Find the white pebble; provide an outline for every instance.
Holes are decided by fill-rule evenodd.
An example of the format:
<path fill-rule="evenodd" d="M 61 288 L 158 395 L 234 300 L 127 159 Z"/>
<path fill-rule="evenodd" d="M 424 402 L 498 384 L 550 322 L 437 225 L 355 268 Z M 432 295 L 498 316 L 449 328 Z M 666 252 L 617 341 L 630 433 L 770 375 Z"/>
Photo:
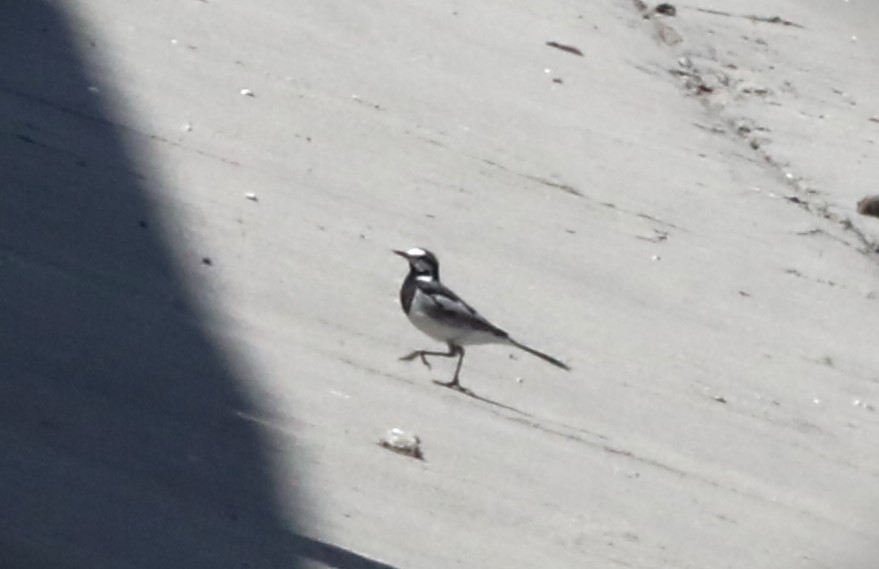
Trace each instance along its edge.
<path fill-rule="evenodd" d="M 412 433 L 408 433 L 400 428 L 393 428 L 388 430 L 384 437 L 379 443 L 379 445 L 389 450 L 415 458 L 420 459 L 424 458 L 420 447 L 420 441 L 419 437 Z"/>

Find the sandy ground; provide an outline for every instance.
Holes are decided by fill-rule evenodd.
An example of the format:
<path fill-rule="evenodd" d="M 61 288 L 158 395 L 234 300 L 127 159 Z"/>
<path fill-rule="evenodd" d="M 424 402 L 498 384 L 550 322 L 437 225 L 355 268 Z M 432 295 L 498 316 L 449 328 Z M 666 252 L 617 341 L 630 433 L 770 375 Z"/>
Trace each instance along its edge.
<path fill-rule="evenodd" d="M 879 121 L 879 5 L 863 0 L 691 1 L 672 17 L 640 13 L 631 0 L 348 3 L 274 0 L 38 1 L 17 3 L 0 24 L 0 107 L 4 185 L 0 222 L 0 355 L 0 566 L 14 568 L 272 567 L 417 568 L 478 567 L 875 568 L 879 536 L 879 351 L 876 347 L 878 221 L 856 215 L 853 205 L 874 188 Z M 454 362 L 438 361 L 432 370 L 396 359 L 414 348 L 437 348 L 408 324 L 396 301 L 406 265 L 389 250 L 419 245 L 439 255 L 445 282 L 512 335 L 571 363 L 570 374 L 501 347 L 473 348 L 465 361 L 463 381 L 481 397 L 473 399 L 430 383 L 450 376 Z M 392 426 L 415 432 L 422 441 L 423 462 L 392 453 L 376 444 Z M 550 41 L 577 47 L 582 56 L 546 45 Z"/>

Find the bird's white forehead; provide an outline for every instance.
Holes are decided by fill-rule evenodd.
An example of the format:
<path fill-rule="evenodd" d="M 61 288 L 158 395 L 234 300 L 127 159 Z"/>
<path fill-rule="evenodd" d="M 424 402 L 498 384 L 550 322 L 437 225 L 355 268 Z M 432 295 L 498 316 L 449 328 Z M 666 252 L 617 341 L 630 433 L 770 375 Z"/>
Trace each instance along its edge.
<path fill-rule="evenodd" d="M 410 249 L 406 251 L 407 256 L 414 257 L 419 257 L 426 256 L 427 252 L 423 249 L 416 247 Z"/>

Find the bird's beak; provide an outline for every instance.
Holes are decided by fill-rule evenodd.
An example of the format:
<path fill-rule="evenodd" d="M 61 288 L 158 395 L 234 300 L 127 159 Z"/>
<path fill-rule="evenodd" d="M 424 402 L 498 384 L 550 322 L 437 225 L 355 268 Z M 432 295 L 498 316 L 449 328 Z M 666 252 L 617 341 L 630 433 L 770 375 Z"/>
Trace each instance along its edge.
<path fill-rule="evenodd" d="M 392 252 L 398 255 L 407 259 L 408 259 L 408 256 L 406 252 L 398 250 L 392 250 Z"/>

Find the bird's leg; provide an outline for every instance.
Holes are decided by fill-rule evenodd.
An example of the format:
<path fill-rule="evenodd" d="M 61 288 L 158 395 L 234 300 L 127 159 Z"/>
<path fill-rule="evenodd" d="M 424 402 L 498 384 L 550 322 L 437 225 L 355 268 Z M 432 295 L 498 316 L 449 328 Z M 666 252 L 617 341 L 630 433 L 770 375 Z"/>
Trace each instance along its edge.
<path fill-rule="evenodd" d="M 449 347 L 449 352 L 441 352 L 422 350 L 417 350 L 399 358 L 402 361 L 410 361 L 416 358 L 420 358 L 423 364 L 429 369 L 432 369 L 425 356 L 452 357 L 458 354 L 454 347 L 450 344 Z"/>
<path fill-rule="evenodd" d="M 449 344 L 450 353 L 446 355 L 449 357 L 459 354 L 459 358 L 454 375 L 452 380 L 448 382 L 442 382 L 434 380 L 436 384 L 470 394 L 470 390 L 460 385 L 459 380 L 459 376 L 465 353 L 464 348 L 460 346 Z"/>

